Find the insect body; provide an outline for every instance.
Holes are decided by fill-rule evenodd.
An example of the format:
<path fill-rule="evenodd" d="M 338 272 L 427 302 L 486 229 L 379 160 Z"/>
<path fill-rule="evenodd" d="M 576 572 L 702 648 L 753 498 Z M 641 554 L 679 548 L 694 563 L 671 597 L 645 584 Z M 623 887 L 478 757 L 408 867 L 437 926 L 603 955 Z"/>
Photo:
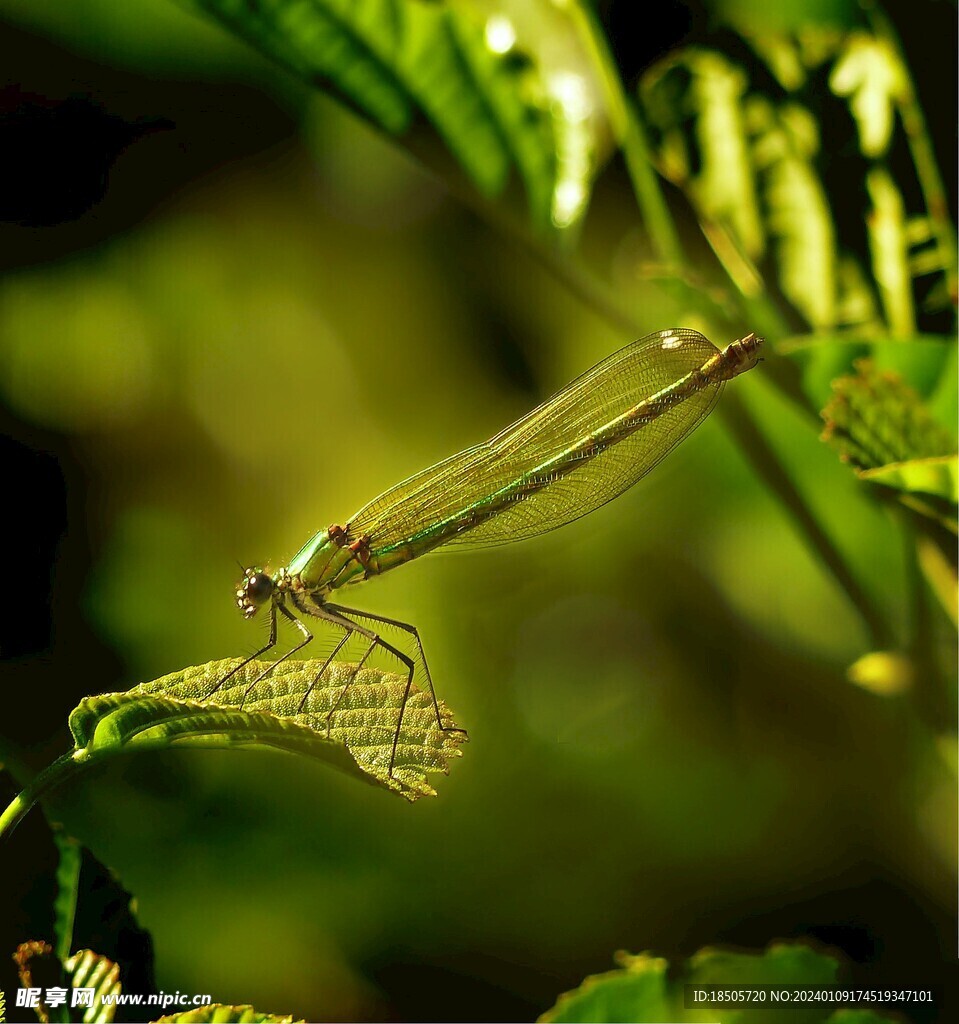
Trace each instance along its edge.
<path fill-rule="evenodd" d="M 708 416 L 727 381 L 757 365 L 762 340 L 752 333 L 720 350 L 695 330 L 675 329 L 654 333 L 614 353 L 493 438 L 441 461 L 382 493 L 344 524 L 333 524 L 310 539 L 285 567 L 272 572 L 260 567 L 247 568 L 236 594 L 237 605 L 247 619 L 268 607 L 270 628 L 268 643 L 231 673 L 271 650 L 276 645 L 278 615 L 290 620 L 300 633 L 301 641 L 270 668 L 299 651 L 314 638 L 304 620 L 320 620 L 343 633 L 316 680 L 355 633 L 367 643 L 361 664 L 378 648 L 399 661 L 407 671 L 407 685 L 393 739 L 390 767 L 392 775 L 403 712 L 419 665 L 434 701 L 438 726 L 443 727 L 419 634 L 413 626 L 340 605 L 332 599 L 340 588 L 384 573 L 441 546 L 489 546 L 532 537 L 569 523 L 608 502 L 640 479 Z M 410 653 L 382 638 L 382 625 L 396 626 L 410 637 Z M 328 727 L 345 693 L 345 688 L 328 714 Z"/>

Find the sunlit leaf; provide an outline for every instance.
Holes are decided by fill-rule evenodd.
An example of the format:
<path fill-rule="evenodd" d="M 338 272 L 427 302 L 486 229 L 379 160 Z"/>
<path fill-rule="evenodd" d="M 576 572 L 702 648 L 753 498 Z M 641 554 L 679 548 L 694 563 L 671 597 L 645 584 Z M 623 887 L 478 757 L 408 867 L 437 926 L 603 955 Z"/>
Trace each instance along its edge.
<path fill-rule="evenodd" d="M 556 43 L 564 28 L 548 19 L 566 15 L 545 3 L 537 21 L 538 33 L 522 33 L 523 4 L 512 18 L 509 4 L 486 11 L 481 3 L 405 0 L 191 0 L 195 4 L 307 82 L 333 92 L 391 135 L 410 137 L 418 120 L 429 123 L 478 189 L 486 196 L 499 195 L 514 170 L 524 185 L 533 222 L 563 228 L 577 222 L 587 205 L 605 122 L 599 87 L 585 54 Z"/>
<path fill-rule="evenodd" d="M 640 94 L 648 117 L 658 134 L 661 171 L 674 182 L 687 190 L 701 215 L 727 227 L 749 257 L 756 260 L 765 250 L 765 239 L 754 176 L 742 100 L 749 84 L 744 70 L 717 52 L 692 48 L 655 65 L 641 81 Z"/>
<path fill-rule="evenodd" d="M 895 373 L 877 370 L 871 360 L 858 360 L 855 364 L 856 373 L 833 382 L 833 397 L 821 413 L 827 425 L 821 437 L 836 448 L 842 460 L 851 464 L 862 479 L 896 494 L 903 505 L 953 532 L 957 533 L 957 499 L 959 495 L 955 436 L 934 419 L 918 394 Z"/>
<path fill-rule="evenodd" d="M 754 138 L 754 159 L 763 189 L 767 212 L 768 229 L 776 244 L 780 284 L 784 293 L 814 328 L 829 326 L 837 321 L 838 252 L 834 226 L 828 200 L 814 164 L 819 150 L 819 128 L 809 111 L 798 104 L 786 104 L 777 109 L 766 98 L 754 97 L 748 105 L 750 130 Z"/>
<path fill-rule="evenodd" d="M 870 360 L 857 360 L 854 375 L 841 377 L 833 383 L 833 397 L 823 410 L 822 416 L 826 424 L 822 437 L 839 451 L 841 458 L 861 470 L 871 470 L 891 464 L 951 454 L 956 451 L 956 439 L 932 417 L 917 393 L 896 374 L 877 370 Z"/>
<path fill-rule="evenodd" d="M 866 176 L 867 189 L 872 205 L 867 221 L 873 273 L 877 282 L 890 329 L 895 333 L 910 334 L 915 328 L 915 322 L 912 293 L 912 275 L 909 264 L 909 241 L 907 235 L 905 208 L 903 198 L 890 174 L 883 168 L 874 168 Z"/>
<path fill-rule="evenodd" d="M 114 1019 L 116 1011 L 116 998 L 122 991 L 119 967 L 115 962 L 90 950 L 80 950 L 64 962 L 65 968 L 70 975 L 71 988 L 94 988 L 92 1005 L 84 1009 L 82 1019 L 85 1024 L 110 1024 Z"/>
<path fill-rule="evenodd" d="M 303 1024 L 303 1019 L 260 1012 L 249 1005 L 232 1006 L 221 1004 L 211 1004 L 211 1005 L 160 1017 L 153 1024 Z"/>
<path fill-rule="evenodd" d="M 953 455 L 905 461 L 862 471 L 860 475 L 862 479 L 909 493 L 929 495 L 955 504 L 959 499 L 959 459 Z"/>
<path fill-rule="evenodd" d="M 904 336 L 915 332 L 914 289 L 920 294 L 923 308 L 947 307 L 954 270 L 952 229 L 943 225 L 945 200 L 933 186 L 938 179 L 905 66 L 890 36 L 859 31 L 765 32 L 749 26 L 749 19 L 729 13 L 781 87 L 770 88 L 765 69 L 717 51 L 691 46 L 655 64 L 641 79 L 640 98 L 651 126 L 658 169 L 688 195 L 708 242 L 743 295 L 749 300 L 775 286 L 812 329 L 854 328 L 858 334 L 890 332 Z M 836 205 L 841 193 L 823 175 L 822 124 L 847 102 L 857 120 L 861 153 L 871 161 L 888 151 L 899 115 L 912 129 L 904 133 L 922 188 L 922 207 L 916 208 L 913 175 L 894 177 L 885 164 L 868 163 L 861 185 L 870 200 L 863 227 L 870 251 L 863 254 L 860 233 L 849 220 L 849 210 Z M 844 101 L 840 105 L 821 84 L 831 65 L 830 91 Z"/>
<path fill-rule="evenodd" d="M 908 77 L 895 51 L 887 40 L 862 32 L 854 32 L 849 35 L 842 55 L 833 68 L 830 78 L 830 87 L 837 95 L 850 98 L 850 107 L 857 123 L 861 149 L 866 156 L 875 157 L 882 155 L 889 146 L 892 133 L 896 104 L 905 94 L 908 87 Z"/>
<path fill-rule="evenodd" d="M 436 793 L 426 780 L 428 774 L 448 771 L 450 759 L 459 755 L 463 733 L 440 729 L 430 695 L 414 687 L 405 705 L 392 776 L 389 771 L 395 733 L 406 688 L 406 677 L 336 661 L 316 680 L 322 661 L 283 662 L 265 679 L 255 681 L 268 665 L 249 663 L 213 694 L 214 687 L 240 662 L 227 659 L 177 672 L 125 692 L 85 698 L 69 717 L 76 744 L 78 762 L 138 750 L 188 746 L 205 748 L 244 747 L 272 748 L 314 757 L 368 782 L 384 786 L 411 800 Z M 440 710 L 445 728 L 452 727 L 452 717 L 441 703 Z"/>

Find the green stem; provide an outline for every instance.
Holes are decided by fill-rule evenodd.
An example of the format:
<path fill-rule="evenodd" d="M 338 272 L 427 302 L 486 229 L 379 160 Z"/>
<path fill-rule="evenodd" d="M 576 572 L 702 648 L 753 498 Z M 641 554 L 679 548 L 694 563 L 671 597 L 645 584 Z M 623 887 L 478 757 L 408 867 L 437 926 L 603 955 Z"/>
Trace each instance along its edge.
<path fill-rule="evenodd" d="M 38 801 L 85 765 L 88 761 L 75 750 L 60 757 L 37 775 L 0 815 L 0 841 L 9 836 L 30 810 Z"/>

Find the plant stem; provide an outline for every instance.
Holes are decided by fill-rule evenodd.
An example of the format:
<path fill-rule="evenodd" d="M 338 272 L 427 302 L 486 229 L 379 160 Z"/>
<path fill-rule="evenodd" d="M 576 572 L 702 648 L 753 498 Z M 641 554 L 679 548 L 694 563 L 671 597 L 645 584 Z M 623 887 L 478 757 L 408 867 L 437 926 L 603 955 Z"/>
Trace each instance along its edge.
<path fill-rule="evenodd" d="M 86 759 L 77 756 L 81 753 L 75 750 L 60 757 L 37 775 L 0 815 L 0 841 L 9 836 L 34 805 L 44 796 L 76 772 L 86 763 Z"/>

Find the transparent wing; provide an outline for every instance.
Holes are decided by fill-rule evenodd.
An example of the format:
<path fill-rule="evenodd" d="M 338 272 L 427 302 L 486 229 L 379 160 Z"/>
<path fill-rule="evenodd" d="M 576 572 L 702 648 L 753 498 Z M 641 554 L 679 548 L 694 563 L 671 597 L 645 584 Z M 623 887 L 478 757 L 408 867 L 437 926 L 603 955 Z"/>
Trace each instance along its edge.
<path fill-rule="evenodd" d="M 709 384 L 632 432 L 626 432 L 604 451 L 590 457 L 583 442 L 628 411 L 702 366 L 718 349 L 695 331 L 678 329 L 652 334 L 619 350 L 488 441 L 465 450 L 405 480 L 371 502 L 349 521 L 352 536 L 367 535 L 374 550 L 424 539 L 428 550 L 430 532 L 445 524 L 465 523 L 463 529 L 445 536 L 442 543 L 464 546 L 488 546 L 535 536 L 575 520 L 611 500 L 639 480 L 708 415 L 723 388 L 721 383 Z M 496 512 L 476 522 L 475 509 L 496 508 Z"/>

